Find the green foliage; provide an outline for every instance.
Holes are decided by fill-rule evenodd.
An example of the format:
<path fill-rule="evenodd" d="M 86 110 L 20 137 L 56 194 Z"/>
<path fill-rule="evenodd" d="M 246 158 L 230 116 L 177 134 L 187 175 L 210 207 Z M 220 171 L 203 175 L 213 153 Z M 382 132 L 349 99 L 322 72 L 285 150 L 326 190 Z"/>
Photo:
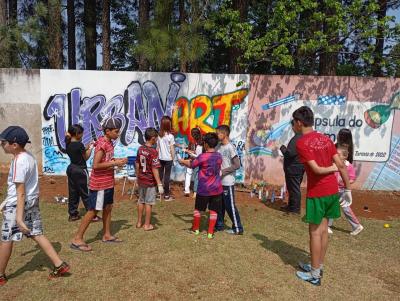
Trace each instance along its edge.
<path fill-rule="evenodd" d="M 176 70 L 223 73 L 228 71 L 232 46 L 240 50 L 241 55 L 236 62 L 248 73 L 285 74 L 318 74 L 324 64 L 335 74 L 367 76 L 375 74 L 377 66 L 387 76 L 399 76 L 400 57 L 400 26 L 391 15 L 382 18 L 378 16 L 380 0 L 245 0 L 247 13 L 244 21 L 234 6 L 235 0 L 184 0 L 185 11 L 184 22 L 179 18 L 179 0 L 151 1 L 149 26 L 144 29 L 138 27 L 138 0 L 111 0 L 111 51 L 112 69 L 117 70 L 137 70 L 139 56 L 143 56 L 149 63 L 151 71 L 167 71 Z M 19 2 L 18 13 L 18 21 L 0 27 L 0 67 L 45 68 L 49 67 L 48 50 L 49 40 L 47 4 L 53 1 L 30 0 Z M 84 26 L 81 19 L 82 0 L 77 0 L 76 4 L 77 10 L 77 56 L 78 60 L 84 56 Z M 400 8 L 399 1 L 388 1 L 387 11 Z M 377 39 L 384 39 L 383 49 L 379 49 Z M 98 25 L 102 16 L 98 14 Z M 100 37 L 101 26 L 98 27 Z"/>

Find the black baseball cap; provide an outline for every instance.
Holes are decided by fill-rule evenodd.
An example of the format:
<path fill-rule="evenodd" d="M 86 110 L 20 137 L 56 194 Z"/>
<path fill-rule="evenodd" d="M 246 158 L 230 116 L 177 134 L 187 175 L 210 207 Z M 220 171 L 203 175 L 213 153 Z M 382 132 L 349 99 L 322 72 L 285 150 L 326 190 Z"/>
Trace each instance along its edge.
<path fill-rule="evenodd" d="M 18 126 L 8 126 L 0 135 L 0 141 L 7 141 L 10 143 L 16 143 L 22 145 L 27 144 L 25 143 L 30 143 L 28 134 L 26 132 L 22 127 Z"/>

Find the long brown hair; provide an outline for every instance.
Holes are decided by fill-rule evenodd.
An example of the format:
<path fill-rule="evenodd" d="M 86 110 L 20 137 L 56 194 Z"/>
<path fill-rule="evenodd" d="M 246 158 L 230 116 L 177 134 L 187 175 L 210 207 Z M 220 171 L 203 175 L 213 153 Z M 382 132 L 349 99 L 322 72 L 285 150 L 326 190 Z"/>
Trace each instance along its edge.
<path fill-rule="evenodd" d="M 161 118 L 160 125 L 160 130 L 159 135 L 160 137 L 164 137 L 166 133 L 171 133 L 172 131 L 172 119 L 168 116 L 164 116 Z"/>

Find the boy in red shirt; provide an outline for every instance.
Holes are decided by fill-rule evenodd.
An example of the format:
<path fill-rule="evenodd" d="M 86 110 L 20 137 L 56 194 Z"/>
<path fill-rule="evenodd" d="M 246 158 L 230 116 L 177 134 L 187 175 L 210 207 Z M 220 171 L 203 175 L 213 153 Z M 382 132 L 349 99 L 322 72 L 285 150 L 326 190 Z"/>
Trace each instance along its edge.
<path fill-rule="evenodd" d="M 114 188 L 114 166 L 123 167 L 127 162 L 127 158 L 114 159 L 114 148 L 113 141 L 118 139 L 121 126 L 121 121 L 113 117 L 109 117 L 102 122 L 102 128 L 105 135 L 96 140 L 92 170 L 89 182 L 89 187 L 88 210 L 83 218 L 78 230 L 70 245 L 71 249 L 87 252 L 93 250 L 83 241 L 83 236 L 92 220 L 96 216 L 98 211 L 103 210 L 103 234 L 102 241 L 106 243 L 111 242 L 123 242 L 111 234 L 110 230 L 111 222 L 111 213 L 113 204 Z"/>
<path fill-rule="evenodd" d="M 159 174 L 160 162 L 158 158 L 158 152 L 153 146 L 157 144 L 158 132 L 153 128 L 147 128 L 145 132 L 145 138 L 146 142 L 145 145 L 140 146 L 138 150 L 135 164 L 139 190 L 139 196 L 137 208 L 138 216 L 136 227 L 139 228 L 143 227 L 145 231 L 154 230 L 154 226 L 150 223 L 151 219 L 152 206 L 155 205 L 157 193 L 156 186 L 158 186 L 158 190 L 160 194 L 164 193 L 163 185 L 161 182 Z M 145 222 L 143 226 L 142 222 L 143 211 L 145 211 Z"/>
<path fill-rule="evenodd" d="M 305 272 L 299 271 L 295 274 L 302 280 L 307 281 L 315 285 L 320 285 L 324 259 L 328 244 L 328 218 L 336 219 L 340 217 L 340 210 L 338 190 L 338 184 L 334 172 L 338 170 L 342 178 L 346 188 L 343 193 L 342 199 L 351 202 L 351 195 L 349 179 L 346 167 L 338 155 L 334 144 L 329 137 L 313 130 L 314 119 L 314 115 L 311 109 L 307 106 L 303 106 L 293 112 L 294 130 L 297 133 L 301 133 L 302 137 L 297 140 L 296 147 L 300 160 L 304 164 L 307 178 L 306 214 L 304 219 L 309 225 L 311 264 L 300 263 L 299 266 Z"/>

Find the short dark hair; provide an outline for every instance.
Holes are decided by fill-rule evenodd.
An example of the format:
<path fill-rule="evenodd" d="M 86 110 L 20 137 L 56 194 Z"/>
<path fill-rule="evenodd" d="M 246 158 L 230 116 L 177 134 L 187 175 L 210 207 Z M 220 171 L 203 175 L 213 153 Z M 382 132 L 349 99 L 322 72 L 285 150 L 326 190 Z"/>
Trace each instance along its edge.
<path fill-rule="evenodd" d="M 230 134 L 230 127 L 226 125 L 219 125 L 217 128 L 217 130 L 223 132 L 227 135 L 229 136 Z"/>
<path fill-rule="evenodd" d="M 204 135 L 203 138 L 204 143 L 205 143 L 211 148 L 215 148 L 218 144 L 218 135 L 215 133 L 211 132 Z"/>
<path fill-rule="evenodd" d="M 295 121 L 300 121 L 305 125 L 303 126 L 309 127 L 314 125 L 314 114 L 312 110 L 307 106 L 302 106 L 293 112 L 292 116 Z"/>
<path fill-rule="evenodd" d="M 196 142 L 196 143 L 200 143 L 202 141 L 202 137 L 200 129 L 196 127 L 197 128 L 192 128 L 191 131 L 191 135 Z"/>
<path fill-rule="evenodd" d="M 148 141 L 152 138 L 154 137 L 158 137 L 158 133 L 156 129 L 152 127 L 145 129 L 145 140 Z"/>

